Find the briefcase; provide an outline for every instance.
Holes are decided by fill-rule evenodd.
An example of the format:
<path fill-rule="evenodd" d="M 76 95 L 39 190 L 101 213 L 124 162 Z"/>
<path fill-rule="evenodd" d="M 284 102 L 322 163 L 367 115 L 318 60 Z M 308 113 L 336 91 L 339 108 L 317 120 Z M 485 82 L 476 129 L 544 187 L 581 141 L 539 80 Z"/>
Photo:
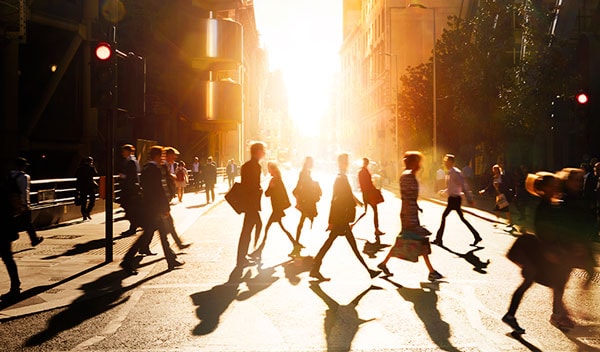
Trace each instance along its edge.
<path fill-rule="evenodd" d="M 236 212 L 236 213 L 240 214 L 246 210 L 246 194 L 240 182 L 235 182 L 232 187 L 226 194 L 224 198 Z"/>

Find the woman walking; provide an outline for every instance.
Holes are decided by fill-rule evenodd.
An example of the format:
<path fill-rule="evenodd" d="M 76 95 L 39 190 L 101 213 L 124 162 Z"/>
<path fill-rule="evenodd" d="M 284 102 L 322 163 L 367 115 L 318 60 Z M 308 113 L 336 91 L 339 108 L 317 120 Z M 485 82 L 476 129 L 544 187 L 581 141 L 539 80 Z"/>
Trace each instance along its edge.
<path fill-rule="evenodd" d="M 188 183 L 188 173 L 184 161 L 180 161 L 177 166 L 175 176 L 176 174 L 176 178 L 177 196 L 180 203 L 181 203 L 185 188 Z"/>
<path fill-rule="evenodd" d="M 268 232 L 272 223 L 278 223 L 281 228 L 292 244 L 294 250 L 288 255 L 294 258 L 296 248 L 299 248 L 299 244 L 295 240 L 292 235 L 284 226 L 281 219 L 285 216 L 285 209 L 289 208 L 291 205 L 284 183 L 283 183 L 280 170 L 274 162 L 270 162 L 267 164 L 268 172 L 272 175 L 268 188 L 265 193 L 265 196 L 271 198 L 272 212 L 265 228 L 264 236 L 260 245 L 250 256 L 254 259 L 260 259 L 263 250 L 266 243 Z"/>
<path fill-rule="evenodd" d="M 512 223 L 510 211 L 510 204 L 509 202 L 514 192 L 513 186 L 510 181 L 508 176 L 506 176 L 499 164 L 492 165 L 492 178 L 487 187 L 479 191 L 479 194 L 483 194 L 489 191 L 494 191 L 495 199 L 495 204 L 494 211 L 500 212 L 505 214 L 508 222 L 508 227 L 511 231 L 514 227 L 514 224 Z"/>
<path fill-rule="evenodd" d="M 313 166 L 313 158 L 307 155 L 302 169 L 299 175 L 298 181 L 293 193 L 297 201 L 296 207 L 301 213 L 300 220 L 296 232 L 296 245 L 290 256 L 299 256 L 301 249 L 305 247 L 300 244 L 300 235 L 306 219 L 309 219 L 312 225 L 313 219 L 318 215 L 316 204 L 320 199 L 322 192 L 318 183 L 311 178 L 311 170 Z"/>
<path fill-rule="evenodd" d="M 443 276 L 433 268 L 428 256 L 431 252 L 431 248 L 428 237 L 432 233 L 420 225 L 418 214 L 421 210 L 417 203 L 419 192 L 419 184 L 416 178 L 416 173 L 421 169 L 422 153 L 415 151 L 409 151 L 404 154 L 403 160 L 405 165 L 405 169 L 400 178 L 400 193 L 402 204 L 400 213 L 402 229 L 397 239 L 395 244 L 390 250 L 383 262 L 377 266 L 388 276 L 394 275 L 387 268 L 387 263 L 391 257 L 398 256 L 398 253 L 406 240 L 418 241 L 417 256 L 422 256 L 429 272 L 428 280 L 433 281 L 443 278 Z"/>

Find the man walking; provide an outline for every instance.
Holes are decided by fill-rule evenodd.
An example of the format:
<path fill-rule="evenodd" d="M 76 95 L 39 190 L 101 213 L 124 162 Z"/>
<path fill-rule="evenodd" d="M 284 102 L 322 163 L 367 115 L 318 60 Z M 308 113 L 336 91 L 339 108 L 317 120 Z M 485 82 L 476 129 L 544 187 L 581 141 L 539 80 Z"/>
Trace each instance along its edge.
<path fill-rule="evenodd" d="M 249 265 L 250 263 L 246 257 L 248 253 L 252 230 L 255 228 L 255 236 L 259 237 L 262 227 L 262 222 L 260 217 L 262 189 L 260 184 L 261 168 L 259 162 L 265 156 L 264 143 L 258 142 L 251 145 L 250 149 L 251 155 L 251 159 L 242 165 L 241 170 L 241 186 L 246 195 L 245 213 L 242 228 L 238 245 L 237 258 L 237 267 L 241 268 Z"/>
<path fill-rule="evenodd" d="M 357 199 L 354 196 L 346 174 L 349 164 L 349 155 L 344 153 L 338 156 L 339 173 L 334 183 L 333 192 L 330 210 L 328 231 L 330 231 L 329 237 L 325 242 L 314 259 L 314 263 L 309 275 L 319 281 L 328 281 L 330 279 L 323 276 L 320 272 L 320 268 L 323 258 L 332 245 L 335 239 L 339 236 L 344 236 L 350 245 L 352 250 L 359 261 L 367 270 L 372 279 L 382 272 L 378 270 L 373 270 L 368 267 L 357 246 L 350 223 L 354 222 L 356 205 L 364 205 Z"/>
<path fill-rule="evenodd" d="M 15 169 L 11 170 L 8 177 L 9 191 L 9 195 L 12 211 L 11 215 L 14 219 L 14 223 L 17 231 L 27 231 L 32 246 L 36 246 L 44 240 L 43 236 L 38 236 L 32 222 L 32 214 L 30 204 L 30 176 L 26 172 L 26 168 L 30 165 L 25 158 L 20 157 L 15 160 Z"/>
<path fill-rule="evenodd" d="M 451 154 L 446 154 L 444 158 L 444 166 L 448 173 L 446 177 L 446 189 L 440 191 L 441 194 L 448 194 L 448 199 L 447 206 L 442 215 L 441 223 L 435 238 L 432 243 L 443 247 L 442 237 L 444 232 L 446 218 L 452 210 L 456 211 L 460 219 L 468 228 L 474 236 L 474 241 L 470 246 L 476 246 L 482 239 L 477 231 L 473 227 L 464 217 L 461 207 L 462 200 L 461 195 L 464 193 L 469 205 L 473 205 L 474 204 L 471 191 L 465 188 L 464 178 L 461 172 L 455 165 L 455 156 Z"/>
<path fill-rule="evenodd" d="M 227 175 L 229 188 L 231 188 L 233 185 L 235 181 L 235 177 L 237 176 L 237 166 L 235 163 L 234 159 L 230 159 L 226 167 L 226 173 Z"/>
<path fill-rule="evenodd" d="M 217 181 L 217 169 L 216 165 L 213 160 L 213 158 L 209 156 L 206 164 L 203 169 L 203 172 L 205 183 L 206 200 L 207 204 L 211 202 L 211 198 L 212 196 L 212 202 L 216 201 L 215 200 L 215 195 L 214 188 Z"/>
<path fill-rule="evenodd" d="M 120 191 L 119 196 L 121 205 L 125 211 L 126 217 L 130 223 L 129 229 L 122 233 L 121 236 L 129 236 L 135 234 L 140 225 L 139 216 L 141 204 L 141 195 L 140 182 L 138 173 L 141 171 L 140 166 L 134 155 L 135 149 L 132 144 L 126 144 L 121 147 L 122 162 L 119 177 L 119 181 Z"/>
<path fill-rule="evenodd" d="M 144 212 L 146 217 L 143 224 L 144 232 L 133 244 L 124 257 L 120 265 L 126 271 L 132 275 L 138 274 L 133 265 L 133 258 L 142 245 L 158 230 L 166 261 L 167 261 L 169 271 L 184 264 L 184 263 L 177 260 L 175 253 L 170 248 L 167 238 L 166 220 L 170 214 L 170 206 L 167 197 L 168 192 L 166 179 L 161 170 L 161 164 L 162 148 L 159 146 L 153 146 L 150 150 L 150 161 L 144 167 L 142 171 L 140 180 L 143 191 L 143 196 Z"/>

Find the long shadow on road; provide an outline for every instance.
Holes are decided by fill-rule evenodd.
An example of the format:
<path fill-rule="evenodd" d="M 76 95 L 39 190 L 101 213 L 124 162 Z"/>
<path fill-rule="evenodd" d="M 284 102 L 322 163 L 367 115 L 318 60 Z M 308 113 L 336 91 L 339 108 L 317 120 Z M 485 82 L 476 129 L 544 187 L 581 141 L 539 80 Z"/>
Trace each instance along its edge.
<path fill-rule="evenodd" d="M 456 252 L 445 246 L 440 246 L 445 250 L 463 259 L 473 266 L 473 270 L 479 273 L 483 274 L 487 274 L 486 270 L 489 264 L 490 264 L 490 260 L 488 259 L 484 263 L 479 257 L 475 255 L 475 252 L 480 250 L 485 247 L 479 246 L 465 253 L 460 253 Z"/>

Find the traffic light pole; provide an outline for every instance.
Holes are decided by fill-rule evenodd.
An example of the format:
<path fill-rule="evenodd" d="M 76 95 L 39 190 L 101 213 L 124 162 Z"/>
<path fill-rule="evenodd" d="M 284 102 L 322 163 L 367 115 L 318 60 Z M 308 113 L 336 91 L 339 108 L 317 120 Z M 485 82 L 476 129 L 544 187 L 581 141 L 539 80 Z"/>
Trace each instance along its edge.
<path fill-rule="evenodd" d="M 114 181 L 113 177 L 114 171 L 114 151 L 113 147 L 114 133 L 114 113 L 115 109 L 112 106 L 106 110 L 106 153 L 105 157 L 106 161 L 106 171 L 105 194 L 105 262 L 113 262 L 113 197 Z"/>

